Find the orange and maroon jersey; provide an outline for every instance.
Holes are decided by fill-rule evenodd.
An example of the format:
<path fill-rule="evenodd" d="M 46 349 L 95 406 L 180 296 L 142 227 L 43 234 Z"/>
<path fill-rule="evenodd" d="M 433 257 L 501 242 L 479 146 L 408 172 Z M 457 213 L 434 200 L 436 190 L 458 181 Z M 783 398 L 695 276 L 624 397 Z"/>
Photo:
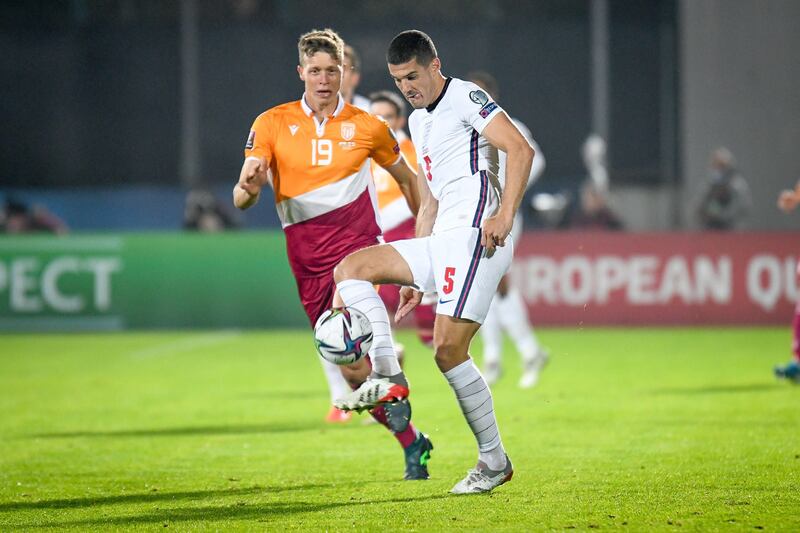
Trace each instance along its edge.
<path fill-rule="evenodd" d="M 381 226 L 384 233 L 400 225 L 414 216 L 410 210 L 399 186 L 390 173 L 373 161 L 372 168 L 373 177 L 376 187 Z M 410 139 L 400 131 L 397 134 L 401 152 L 412 169 L 417 173 L 417 163 L 416 152 Z"/>
<path fill-rule="evenodd" d="M 333 114 L 319 122 L 303 99 L 274 107 L 257 117 L 251 129 L 245 152 L 245 157 L 262 157 L 268 160 L 277 211 L 286 235 L 289 259 L 295 275 L 310 276 L 328 273 L 356 244 L 373 245 L 380 234 L 375 197 L 370 169 L 370 158 L 382 166 L 391 166 L 399 160 L 400 148 L 387 124 L 382 120 L 345 103 L 340 95 L 338 105 Z"/>

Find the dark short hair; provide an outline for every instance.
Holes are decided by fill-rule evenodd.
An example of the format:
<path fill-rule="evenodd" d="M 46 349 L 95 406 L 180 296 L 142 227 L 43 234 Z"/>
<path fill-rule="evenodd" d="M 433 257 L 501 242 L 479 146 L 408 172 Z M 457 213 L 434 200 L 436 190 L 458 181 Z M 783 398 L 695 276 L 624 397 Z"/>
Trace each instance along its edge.
<path fill-rule="evenodd" d="M 435 46 L 431 38 L 424 32 L 417 30 L 406 30 L 394 37 L 389 46 L 387 53 L 387 63 L 394 65 L 399 65 L 410 61 L 416 58 L 417 63 L 423 66 L 428 66 L 434 58 L 438 57 Z"/>
<path fill-rule="evenodd" d="M 405 103 L 403 99 L 394 92 L 384 90 L 372 93 L 369 97 L 371 103 L 384 102 L 394 106 L 399 117 L 405 117 Z"/>
<path fill-rule="evenodd" d="M 467 79 L 483 87 L 490 95 L 494 99 L 498 99 L 499 87 L 497 81 L 492 75 L 485 71 L 472 71 L 467 75 Z"/>

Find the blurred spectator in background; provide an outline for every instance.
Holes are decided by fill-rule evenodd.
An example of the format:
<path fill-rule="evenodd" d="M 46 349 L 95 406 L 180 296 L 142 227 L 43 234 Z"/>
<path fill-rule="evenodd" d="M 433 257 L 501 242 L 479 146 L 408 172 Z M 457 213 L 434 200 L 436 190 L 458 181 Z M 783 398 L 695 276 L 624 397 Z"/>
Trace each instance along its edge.
<path fill-rule="evenodd" d="M 211 192 L 204 190 L 192 190 L 187 195 L 184 213 L 184 229 L 205 232 L 215 232 L 238 228 L 239 224 L 227 211 L 222 204 Z"/>
<path fill-rule="evenodd" d="M 531 206 L 545 226 L 563 229 L 594 230 L 623 230 L 625 225 L 609 204 L 609 175 L 607 167 L 607 143 L 603 137 L 595 133 L 588 135 L 581 148 L 581 153 L 586 169 L 586 177 L 577 192 L 577 200 L 573 191 L 569 190 L 553 194 L 540 193 L 532 197 Z"/>
<path fill-rule="evenodd" d="M 0 213 L 0 230 L 5 233 L 14 234 L 37 232 L 44 232 L 58 234 L 63 234 L 67 232 L 67 226 L 62 220 L 42 206 L 36 205 L 30 205 L 18 199 L 7 197 Z"/>
<path fill-rule="evenodd" d="M 775 376 L 779 378 L 784 378 L 800 385 L 800 299 L 796 305 L 792 322 L 793 334 L 793 342 L 792 347 L 794 359 L 784 366 L 779 366 L 774 369 Z M 789 213 L 795 209 L 800 202 L 800 181 L 798 181 L 793 190 L 785 190 L 780 193 L 778 200 L 778 207 L 785 212 Z M 797 275 L 800 279 L 800 261 L 797 266 Z"/>
<path fill-rule="evenodd" d="M 353 47 L 345 44 L 343 66 L 343 72 L 340 91 L 346 102 L 351 104 L 360 109 L 370 112 L 371 101 L 366 97 L 356 93 L 356 90 L 360 82 L 360 57 Z"/>
<path fill-rule="evenodd" d="M 595 190 L 604 195 L 608 193 L 609 187 L 609 180 L 607 166 L 607 144 L 604 138 L 597 134 L 592 134 L 587 137 L 582 147 L 582 155 L 588 174 L 588 178 L 594 185 Z"/>
<path fill-rule="evenodd" d="M 608 204 L 608 196 L 606 192 L 598 188 L 597 184 L 590 178 L 585 180 L 580 189 L 579 204 L 569 212 L 562 223 L 562 228 L 588 230 L 621 230 L 625 228 L 621 219 L 614 212 Z"/>
<path fill-rule="evenodd" d="M 746 216 L 749 210 L 751 202 L 750 190 L 744 178 L 738 173 L 734 156 L 726 147 L 720 147 L 712 152 L 710 164 L 711 175 L 707 190 L 704 194 L 698 209 L 698 215 L 703 228 L 713 230 L 728 230 L 735 229 Z"/>

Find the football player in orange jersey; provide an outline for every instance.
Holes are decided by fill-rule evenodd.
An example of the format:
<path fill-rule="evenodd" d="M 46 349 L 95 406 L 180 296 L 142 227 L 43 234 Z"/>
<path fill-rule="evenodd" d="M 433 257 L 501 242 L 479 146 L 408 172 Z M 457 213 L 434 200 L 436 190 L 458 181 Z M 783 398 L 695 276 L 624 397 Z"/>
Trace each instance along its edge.
<path fill-rule="evenodd" d="M 397 185 L 388 173 L 377 165 L 373 163 L 373 175 L 376 187 L 383 234 L 386 243 L 415 237 L 415 218 L 408 208 Z M 417 167 L 417 160 L 414 146 L 410 138 L 405 134 L 406 118 L 406 105 L 403 99 L 392 91 L 379 91 L 370 95 L 371 106 L 370 112 L 385 119 L 397 136 L 402 153 L 413 169 Z M 436 300 L 436 293 L 431 293 L 432 298 L 425 300 L 414 309 L 418 337 L 426 346 L 432 343 L 435 312 L 432 305 Z M 399 303 L 399 285 L 385 284 L 379 288 L 379 295 L 384 302 L 391 318 L 397 310 Z M 399 343 L 396 347 L 399 357 L 402 352 L 402 347 Z"/>
<path fill-rule="evenodd" d="M 298 43 L 299 59 L 298 74 L 306 89 L 301 99 L 271 108 L 257 117 L 248 137 L 240 178 L 233 191 L 234 203 L 240 209 L 249 208 L 258 201 L 262 187 L 268 183 L 272 186 L 277 210 L 285 233 L 289 260 L 304 308 L 312 326 L 323 312 L 333 305 L 342 306 L 333 277 L 333 269 L 347 254 L 378 243 L 381 232 L 378 224 L 374 188 L 370 170 L 370 158 L 387 170 L 397 182 L 412 212 L 416 213 L 419 203 L 416 176 L 402 156 L 394 135 L 385 122 L 345 102 L 340 93 L 344 47 L 342 39 L 332 30 L 312 31 L 301 36 Z M 405 479 L 427 479 L 427 464 L 432 447 L 429 439 L 410 423 L 411 411 L 408 401 L 408 384 L 398 364 L 390 335 L 376 335 L 369 358 L 340 369 L 350 386 L 357 389 L 368 377 L 387 381 L 387 391 L 370 413 L 394 434 L 405 451 Z"/>

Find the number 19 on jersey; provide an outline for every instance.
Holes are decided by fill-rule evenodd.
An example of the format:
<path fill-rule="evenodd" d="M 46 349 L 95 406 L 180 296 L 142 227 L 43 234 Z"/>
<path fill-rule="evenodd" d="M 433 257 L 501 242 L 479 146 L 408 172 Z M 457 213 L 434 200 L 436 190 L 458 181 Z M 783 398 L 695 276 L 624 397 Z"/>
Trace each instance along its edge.
<path fill-rule="evenodd" d="M 312 156 L 311 158 L 312 166 L 326 166 L 331 164 L 332 160 L 332 141 L 328 139 L 311 139 L 312 149 Z"/>

